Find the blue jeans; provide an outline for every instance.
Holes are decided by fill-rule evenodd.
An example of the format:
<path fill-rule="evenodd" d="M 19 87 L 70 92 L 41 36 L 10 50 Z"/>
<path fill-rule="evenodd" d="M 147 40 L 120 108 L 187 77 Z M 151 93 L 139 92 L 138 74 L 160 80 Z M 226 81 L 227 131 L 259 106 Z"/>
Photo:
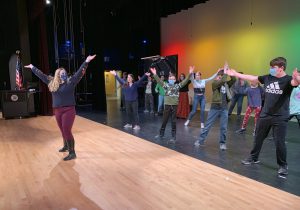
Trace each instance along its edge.
<path fill-rule="evenodd" d="M 219 116 L 220 118 L 220 136 L 219 143 L 221 144 L 225 144 L 226 142 L 227 127 L 228 121 L 228 112 L 227 108 L 223 108 L 221 109 L 210 109 L 210 110 L 208 114 L 206 123 L 205 127 L 201 131 L 199 140 L 200 142 L 204 142 L 209 132 L 209 131 Z"/>
<path fill-rule="evenodd" d="M 242 94 L 235 94 L 231 100 L 231 102 L 228 112 L 229 115 L 231 115 L 234 108 L 237 102 L 237 115 L 240 115 L 242 110 L 243 101 L 244 95 Z"/>
<path fill-rule="evenodd" d="M 203 123 L 204 123 L 205 109 L 205 104 L 206 102 L 205 95 L 196 95 L 195 93 L 194 97 L 192 109 L 193 110 L 189 113 L 188 120 L 191 120 L 195 114 L 197 110 L 198 103 L 200 103 L 200 122 Z"/>
<path fill-rule="evenodd" d="M 158 107 L 157 112 L 161 112 L 163 110 L 164 100 L 164 96 L 163 95 L 159 95 L 158 98 Z"/>

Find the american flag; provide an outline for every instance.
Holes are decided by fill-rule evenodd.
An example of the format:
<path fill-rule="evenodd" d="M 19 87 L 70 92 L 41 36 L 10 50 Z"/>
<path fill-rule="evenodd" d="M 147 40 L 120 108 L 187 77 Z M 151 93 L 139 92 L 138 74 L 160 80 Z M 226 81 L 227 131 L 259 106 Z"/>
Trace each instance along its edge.
<path fill-rule="evenodd" d="M 16 89 L 19 90 L 22 88 L 23 84 L 22 66 L 20 56 L 20 52 L 18 51 L 16 52 L 17 56 L 16 71 Z"/>

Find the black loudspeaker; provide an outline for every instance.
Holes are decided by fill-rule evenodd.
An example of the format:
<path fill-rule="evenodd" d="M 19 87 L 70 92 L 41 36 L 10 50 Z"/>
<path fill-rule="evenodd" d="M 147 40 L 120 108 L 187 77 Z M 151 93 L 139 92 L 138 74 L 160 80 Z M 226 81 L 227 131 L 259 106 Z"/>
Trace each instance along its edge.
<path fill-rule="evenodd" d="M 27 91 L 2 91 L 2 114 L 3 118 L 18 118 L 27 117 L 35 115 L 34 100 L 34 93 Z"/>

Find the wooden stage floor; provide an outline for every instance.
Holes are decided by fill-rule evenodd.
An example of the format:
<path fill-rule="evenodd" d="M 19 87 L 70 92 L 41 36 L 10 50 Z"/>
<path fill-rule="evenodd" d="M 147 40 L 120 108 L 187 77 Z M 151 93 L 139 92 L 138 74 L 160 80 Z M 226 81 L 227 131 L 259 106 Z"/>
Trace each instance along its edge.
<path fill-rule="evenodd" d="M 258 182 L 180 153 L 110 127 L 89 120 L 78 116 L 76 118 L 73 130 L 76 142 L 77 159 L 65 162 L 61 159 L 67 154 L 56 152 L 62 143 L 61 136 L 55 121 L 54 117 L 40 116 L 35 118 L 8 120 L 0 119 L 0 210 L 33 210 L 62 209 L 95 210 L 100 209 L 111 210 L 136 209 L 140 210 L 151 209 L 206 209 L 270 209 L 300 209 L 300 197 Z"/>

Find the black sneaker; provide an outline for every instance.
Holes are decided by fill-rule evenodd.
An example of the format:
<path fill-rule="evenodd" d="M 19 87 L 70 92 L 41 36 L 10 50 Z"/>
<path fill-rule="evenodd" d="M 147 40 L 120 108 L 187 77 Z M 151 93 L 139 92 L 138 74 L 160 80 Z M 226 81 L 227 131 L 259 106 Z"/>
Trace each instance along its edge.
<path fill-rule="evenodd" d="M 251 158 L 253 157 L 250 157 L 246 159 L 241 161 L 241 163 L 245 165 L 257 164 L 261 161 Z"/>
<path fill-rule="evenodd" d="M 245 128 L 240 128 L 242 129 L 237 130 L 235 133 L 239 134 L 243 134 L 246 130 Z"/>
<path fill-rule="evenodd" d="M 278 170 L 278 174 L 281 175 L 287 175 L 288 173 L 288 167 L 286 166 L 280 166 Z"/>

